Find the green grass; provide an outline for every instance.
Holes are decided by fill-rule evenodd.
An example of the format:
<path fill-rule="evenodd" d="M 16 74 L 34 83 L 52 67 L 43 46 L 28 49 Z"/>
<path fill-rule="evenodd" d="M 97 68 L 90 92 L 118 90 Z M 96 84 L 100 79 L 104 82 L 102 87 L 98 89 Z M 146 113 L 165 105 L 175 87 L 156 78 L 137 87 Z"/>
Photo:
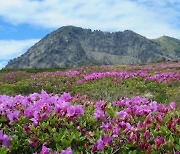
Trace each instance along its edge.
<path fill-rule="evenodd" d="M 87 95 L 89 99 L 94 101 L 98 100 L 113 101 L 118 99 L 122 97 L 126 97 L 130 98 L 134 96 L 140 96 L 148 98 L 157 101 L 157 102 L 168 103 L 173 101 L 180 105 L 180 81 L 176 81 L 168 83 L 159 83 L 152 81 L 145 81 L 140 78 L 132 78 L 120 80 L 113 81 L 113 78 L 108 77 L 100 79 L 79 84 L 75 83 L 84 77 L 80 76 L 83 74 L 85 75 L 100 71 L 123 71 L 124 69 L 127 71 L 133 71 L 131 67 L 124 66 L 118 65 L 113 66 L 104 67 L 98 66 L 86 66 L 75 69 L 79 70 L 80 74 L 76 76 L 72 77 L 61 76 L 39 77 L 32 80 L 31 75 L 35 75 L 39 73 L 44 72 L 64 71 L 67 69 L 32 69 L 10 70 L 0 70 L 0 94 L 5 94 L 13 96 L 20 94 L 25 95 L 36 92 L 41 92 L 42 89 L 48 92 L 48 93 L 61 94 L 64 92 L 68 92 L 74 95 L 78 93 L 82 95 Z M 171 69 L 179 71 L 179 67 L 177 66 L 173 68 L 164 68 L 163 71 L 171 71 Z M 150 73 L 154 74 L 154 71 L 150 69 Z M 6 77 L 10 74 L 14 75 L 11 77 Z M 141 67 L 146 67 L 146 65 L 142 65 Z M 138 69 L 135 67 L 134 69 L 137 71 Z M 156 64 L 149 64 L 153 66 Z"/>
<path fill-rule="evenodd" d="M 165 84 L 160 84 L 153 82 L 146 82 L 140 79 L 128 79 L 121 81 L 117 82 L 113 82 L 111 78 L 104 78 L 106 79 L 97 80 L 93 82 L 88 82 L 81 84 L 72 86 L 71 91 L 72 94 L 79 93 L 86 95 L 92 100 L 102 100 L 111 101 L 119 99 L 121 97 L 127 97 L 132 98 L 130 97 L 136 96 L 149 97 L 149 98 L 157 101 L 160 102 L 168 103 L 169 99 L 168 94 L 168 90 Z"/>

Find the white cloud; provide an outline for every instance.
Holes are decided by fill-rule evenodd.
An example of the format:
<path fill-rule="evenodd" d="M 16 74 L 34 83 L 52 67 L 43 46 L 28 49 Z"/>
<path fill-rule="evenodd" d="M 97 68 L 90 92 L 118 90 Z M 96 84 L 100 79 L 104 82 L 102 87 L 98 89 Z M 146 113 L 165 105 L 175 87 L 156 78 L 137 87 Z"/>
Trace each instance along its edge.
<path fill-rule="evenodd" d="M 133 30 L 137 32 L 150 38 L 154 38 L 163 35 L 169 35 L 175 37 L 180 38 L 180 29 L 175 25 L 180 24 L 179 18 L 180 16 L 179 8 L 180 10 L 180 4 L 179 0 L 113 0 L 91 0 L 89 1 L 79 0 L 19 0 L 0 0 L 0 16 L 5 20 L 13 24 L 25 23 L 42 27 L 49 28 L 57 28 L 64 25 L 72 25 L 79 26 L 87 28 L 107 30 L 118 31 L 129 29 Z"/>
<path fill-rule="evenodd" d="M 40 40 L 38 39 L 32 39 L 28 40 L 0 40 L 0 68 L 4 67 L 7 64 L 8 60 L 9 60 L 16 57 L 21 55 L 21 54 L 25 53 L 27 49 L 33 45 L 38 41 Z"/>

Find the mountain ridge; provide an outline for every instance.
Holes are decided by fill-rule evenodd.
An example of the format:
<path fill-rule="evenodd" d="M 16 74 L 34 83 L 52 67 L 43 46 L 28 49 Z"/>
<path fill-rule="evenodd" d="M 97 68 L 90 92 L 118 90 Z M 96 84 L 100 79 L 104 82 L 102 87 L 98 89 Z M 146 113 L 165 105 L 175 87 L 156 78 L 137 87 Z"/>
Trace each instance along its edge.
<path fill-rule="evenodd" d="M 173 47 L 174 43 L 174 38 L 162 40 L 162 38 L 154 39 L 149 39 L 134 32 L 130 30 L 126 30 L 122 32 L 105 32 L 98 30 L 85 29 L 80 27 L 70 26 L 64 26 L 60 28 L 47 35 L 42 39 L 30 48 L 21 56 L 10 61 L 5 68 L 13 69 L 20 68 L 40 68 L 63 67 L 75 67 L 83 65 L 94 64 L 141 64 L 166 60 L 176 60 L 180 58 L 180 40 L 176 39 L 178 44 L 175 49 L 171 47 L 171 51 L 166 45 L 168 41 Z"/>

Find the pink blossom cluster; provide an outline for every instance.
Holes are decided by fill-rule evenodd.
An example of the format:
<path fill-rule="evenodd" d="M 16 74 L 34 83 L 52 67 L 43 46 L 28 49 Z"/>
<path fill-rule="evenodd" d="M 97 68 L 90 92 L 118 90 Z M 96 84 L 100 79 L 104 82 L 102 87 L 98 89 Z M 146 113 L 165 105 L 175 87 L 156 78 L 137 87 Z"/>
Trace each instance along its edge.
<path fill-rule="evenodd" d="M 71 71 L 64 72 L 65 77 L 66 76 L 71 76 L 69 77 L 76 76 L 79 72 L 76 70 L 69 70 Z"/>
<path fill-rule="evenodd" d="M 61 76 L 73 77 L 77 75 L 78 74 L 80 73 L 76 70 L 70 70 L 66 72 L 59 71 L 53 72 L 46 72 L 38 73 L 34 75 L 31 76 L 31 78 L 36 79 L 37 78 L 46 77 Z"/>
<path fill-rule="evenodd" d="M 85 140 L 84 145 L 86 145 L 92 153 L 103 151 L 107 152 L 108 147 L 112 147 L 112 151 L 116 151 L 116 149 L 132 145 L 137 149 L 141 149 L 145 153 L 150 153 L 155 150 L 159 151 L 166 146 L 171 146 L 176 147 L 177 137 L 180 132 L 178 128 L 180 125 L 180 120 L 176 113 L 176 105 L 173 101 L 167 106 L 148 99 L 137 96 L 130 99 L 128 98 L 122 98 L 111 103 L 103 101 L 89 102 L 85 99 L 84 106 L 71 103 L 78 100 L 83 101 L 79 96 L 73 97 L 68 93 L 65 93 L 60 96 L 48 94 L 43 90 L 40 94 L 34 93 L 27 96 L 18 95 L 14 97 L 3 95 L 0 96 L 0 115 L 6 118 L 9 127 L 22 118 L 30 119 L 27 122 L 34 128 L 38 128 L 45 118 L 51 115 L 55 116 L 59 119 L 63 118 L 74 122 L 75 128 L 84 136 Z M 9 148 L 12 137 L 5 134 L 1 129 L 0 131 L 0 144 Z M 52 153 L 56 154 L 59 152 L 51 150 L 51 145 L 43 141 L 41 152 L 41 154 L 48 154 Z M 92 117 L 95 123 L 91 127 L 91 131 L 83 120 L 88 117 Z M 37 147 L 38 143 L 38 139 L 36 137 L 32 137 L 28 142 L 31 147 Z M 66 150 L 61 150 L 59 154 L 72 154 L 71 145 L 68 145 Z M 29 128 L 27 125 L 22 126 L 24 130 L 28 135 Z M 79 116 L 84 114 L 84 108 L 87 108 L 86 116 Z M 169 142 L 170 134 L 174 141 Z M 162 134 L 164 130 L 166 135 Z"/>
<path fill-rule="evenodd" d="M 12 138 L 12 136 L 9 136 L 3 133 L 3 130 L 0 130 L 0 144 L 1 142 L 3 146 L 9 147 L 10 145 L 9 140 L 13 139 Z"/>
<path fill-rule="evenodd" d="M 155 148 L 157 149 L 161 146 L 169 143 L 165 143 L 164 137 L 159 133 L 159 136 L 154 137 L 150 129 L 155 129 L 155 131 L 160 132 L 160 128 L 163 123 L 164 118 L 172 111 L 176 109 L 176 104 L 172 101 L 168 106 L 162 105 L 164 104 L 159 104 L 155 101 L 149 101 L 148 99 L 139 97 L 140 96 L 136 96 L 131 99 L 125 98 L 121 98 L 120 100 L 116 101 L 110 105 L 116 107 L 116 117 L 109 117 L 108 114 L 107 104 L 102 101 L 96 103 L 96 107 L 94 111 L 94 118 L 102 123 L 101 124 L 100 128 L 104 131 L 106 135 L 101 136 L 99 140 L 95 143 L 93 147 L 93 151 L 101 151 L 108 146 L 111 146 L 113 141 L 117 141 L 117 138 L 121 145 L 126 142 L 133 144 L 147 152 L 150 152 L 152 148 L 151 145 L 154 141 Z M 180 124 L 180 120 L 177 116 L 165 122 L 165 126 L 172 132 L 179 133 L 178 129 L 177 129 L 176 125 Z M 139 120 L 138 117 L 140 118 L 143 120 Z"/>
<path fill-rule="evenodd" d="M 70 118 L 74 117 L 78 117 L 83 114 L 84 114 L 84 111 L 81 105 L 72 105 L 68 102 L 72 100 L 72 99 L 71 95 L 69 93 L 65 93 L 60 96 L 56 95 L 52 96 L 48 94 L 44 91 L 42 91 L 41 94 L 35 93 L 28 96 L 24 96 L 18 95 L 14 97 L 3 95 L 0 96 L 0 114 L 8 119 L 10 123 L 14 122 L 20 118 L 20 115 L 26 117 L 30 118 L 34 125 L 38 125 L 38 122 L 44 119 L 53 112 L 59 117 L 63 116 L 64 117 L 70 117 Z"/>
<path fill-rule="evenodd" d="M 166 62 L 168 63 L 163 63 L 156 66 L 155 65 L 155 70 L 161 69 L 168 68 L 180 67 L 180 62 L 173 63 L 171 62 Z"/>
<path fill-rule="evenodd" d="M 41 154 L 51 154 L 50 148 L 49 148 L 44 145 L 42 147 Z M 62 150 L 60 154 L 72 154 L 72 150 L 71 147 L 69 147 L 65 150 Z M 53 154 L 58 154 L 58 152 L 56 151 L 54 151 Z M 38 154 L 36 153 L 38 152 L 34 153 L 34 154 Z"/>
<path fill-rule="evenodd" d="M 4 73 L 0 74 L 0 82 L 13 83 L 15 83 L 19 80 L 25 77 L 26 75 L 27 77 L 27 73 L 22 71 L 20 71 L 16 72 Z"/>
<path fill-rule="evenodd" d="M 136 69 L 146 71 L 153 71 L 151 70 L 155 71 L 159 71 L 164 69 L 168 69 L 179 68 L 180 66 L 180 62 L 172 63 L 174 62 L 168 62 L 164 63 L 161 63 L 157 65 L 158 64 L 144 65 L 130 65 L 130 68 L 128 69 L 132 70 Z"/>
<path fill-rule="evenodd" d="M 157 73 L 153 75 L 150 74 L 143 71 L 140 71 L 136 72 L 96 72 L 86 76 L 82 79 L 76 82 L 79 83 L 85 83 L 83 82 L 99 79 L 101 79 L 105 77 L 116 77 L 120 79 L 132 78 L 139 77 L 143 78 L 144 80 L 160 82 L 168 82 L 174 80 L 180 80 L 180 75 L 179 73 L 169 72 L 163 72 Z"/>
<path fill-rule="evenodd" d="M 8 78 L 9 79 L 17 77 L 20 77 L 26 74 L 26 72 L 22 72 L 20 71 L 18 72 L 13 72 L 4 74 L 4 78 Z"/>

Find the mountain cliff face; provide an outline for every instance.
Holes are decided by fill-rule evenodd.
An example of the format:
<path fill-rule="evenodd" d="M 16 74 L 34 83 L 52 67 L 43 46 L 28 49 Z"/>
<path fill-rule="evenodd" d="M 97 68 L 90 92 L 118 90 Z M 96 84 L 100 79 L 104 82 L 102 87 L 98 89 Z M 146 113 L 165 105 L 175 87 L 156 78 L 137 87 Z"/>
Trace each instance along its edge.
<path fill-rule="evenodd" d="M 172 51 L 168 49 L 170 48 L 163 46 L 162 42 L 158 40 L 151 40 L 144 37 L 132 31 L 127 30 L 123 32 L 112 32 L 114 33 L 107 32 L 103 32 L 98 30 L 92 31 L 89 29 L 84 29 L 79 27 L 69 26 L 64 26 L 53 32 L 49 34 L 33 46 L 24 54 L 19 57 L 14 59 L 9 62 L 6 68 L 35 68 L 68 67 L 73 67 L 90 64 L 139 64 L 164 60 L 175 60 L 180 58 L 179 47 L 175 52 L 173 48 Z M 170 40 L 171 44 L 174 41 Z M 180 42 L 180 40 L 176 41 Z"/>

